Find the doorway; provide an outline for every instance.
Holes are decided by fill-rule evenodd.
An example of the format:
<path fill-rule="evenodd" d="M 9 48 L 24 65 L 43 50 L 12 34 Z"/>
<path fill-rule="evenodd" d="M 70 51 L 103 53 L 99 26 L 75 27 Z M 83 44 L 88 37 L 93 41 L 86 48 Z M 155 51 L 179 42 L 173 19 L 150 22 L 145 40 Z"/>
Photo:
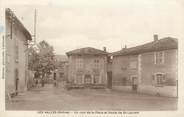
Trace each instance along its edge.
<path fill-rule="evenodd" d="M 112 72 L 107 72 L 107 87 L 110 89 L 112 89 Z"/>
<path fill-rule="evenodd" d="M 84 83 L 87 84 L 91 84 L 92 82 L 91 75 L 90 74 L 86 74 L 84 79 Z"/>
<path fill-rule="evenodd" d="M 15 70 L 15 93 L 17 96 L 18 92 L 19 80 L 19 72 L 17 68 Z"/>
<path fill-rule="evenodd" d="M 132 81 L 132 89 L 133 91 L 137 91 L 138 87 L 138 77 L 137 76 L 133 76 L 131 77 Z"/>

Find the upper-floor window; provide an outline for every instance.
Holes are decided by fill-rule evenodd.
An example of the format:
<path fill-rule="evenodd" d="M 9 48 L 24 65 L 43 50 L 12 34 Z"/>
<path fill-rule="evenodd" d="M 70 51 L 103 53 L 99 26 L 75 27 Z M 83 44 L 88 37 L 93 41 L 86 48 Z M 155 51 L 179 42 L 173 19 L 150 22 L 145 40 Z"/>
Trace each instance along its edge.
<path fill-rule="evenodd" d="M 130 69 L 136 69 L 137 67 L 137 61 L 130 61 L 129 66 Z"/>
<path fill-rule="evenodd" d="M 2 62 L 4 66 L 5 64 L 5 52 L 3 50 L 2 55 Z"/>
<path fill-rule="evenodd" d="M 76 65 L 77 69 L 82 69 L 83 67 L 83 59 L 81 58 L 77 58 L 76 61 Z"/>
<path fill-rule="evenodd" d="M 5 49 L 5 38 L 6 37 L 2 36 L 2 42 L 3 40 L 2 45 L 3 49 Z"/>
<path fill-rule="evenodd" d="M 100 66 L 100 60 L 99 59 L 95 59 L 94 62 L 94 67 L 98 69 Z"/>
<path fill-rule="evenodd" d="M 164 62 L 164 51 L 159 51 L 161 52 L 155 52 L 154 55 L 154 63 L 157 64 L 163 64 Z"/>
<path fill-rule="evenodd" d="M 10 63 L 10 55 L 7 54 L 6 57 L 6 63 Z"/>
<path fill-rule="evenodd" d="M 99 63 L 99 60 L 95 59 L 94 61 L 95 63 Z"/>
<path fill-rule="evenodd" d="M 18 41 L 19 40 L 15 39 L 15 62 L 18 62 L 19 56 L 19 50 Z"/>

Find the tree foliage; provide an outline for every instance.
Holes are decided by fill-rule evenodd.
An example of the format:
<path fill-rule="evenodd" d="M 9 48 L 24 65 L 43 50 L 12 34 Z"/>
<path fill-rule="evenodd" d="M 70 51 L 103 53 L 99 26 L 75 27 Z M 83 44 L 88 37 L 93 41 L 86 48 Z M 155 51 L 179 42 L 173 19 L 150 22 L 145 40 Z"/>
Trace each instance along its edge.
<path fill-rule="evenodd" d="M 28 67 L 30 70 L 38 72 L 41 75 L 47 75 L 51 74 L 52 71 L 55 70 L 54 59 L 54 51 L 53 47 L 49 45 L 46 41 L 42 40 L 44 41 L 42 41 L 36 45 L 36 49 L 35 47 L 31 47 L 29 51 L 29 64 L 28 62 L 29 66 Z"/>

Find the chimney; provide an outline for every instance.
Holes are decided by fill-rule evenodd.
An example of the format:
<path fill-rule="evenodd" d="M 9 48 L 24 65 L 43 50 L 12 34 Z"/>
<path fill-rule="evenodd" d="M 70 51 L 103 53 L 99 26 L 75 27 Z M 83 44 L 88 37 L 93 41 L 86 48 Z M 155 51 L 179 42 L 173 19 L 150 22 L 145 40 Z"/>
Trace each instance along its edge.
<path fill-rule="evenodd" d="M 103 47 L 103 51 L 106 52 L 106 47 Z"/>
<path fill-rule="evenodd" d="M 156 34 L 154 34 L 154 41 L 158 41 L 158 35 Z"/>
<path fill-rule="evenodd" d="M 121 50 L 123 50 L 127 48 L 127 45 L 125 43 L 124 47 L 121 47 Z"/>

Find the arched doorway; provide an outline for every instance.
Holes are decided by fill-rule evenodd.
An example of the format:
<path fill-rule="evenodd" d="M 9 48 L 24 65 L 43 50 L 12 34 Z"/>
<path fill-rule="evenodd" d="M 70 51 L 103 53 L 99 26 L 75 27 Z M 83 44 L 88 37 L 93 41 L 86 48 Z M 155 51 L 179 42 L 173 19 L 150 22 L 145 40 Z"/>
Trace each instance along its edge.
<path fill-rule="evenodd" d="M 87 84 L 92 84 L 92 78 L 90 74 L 86 74 L 84 78 L 84 83 Z"/>

